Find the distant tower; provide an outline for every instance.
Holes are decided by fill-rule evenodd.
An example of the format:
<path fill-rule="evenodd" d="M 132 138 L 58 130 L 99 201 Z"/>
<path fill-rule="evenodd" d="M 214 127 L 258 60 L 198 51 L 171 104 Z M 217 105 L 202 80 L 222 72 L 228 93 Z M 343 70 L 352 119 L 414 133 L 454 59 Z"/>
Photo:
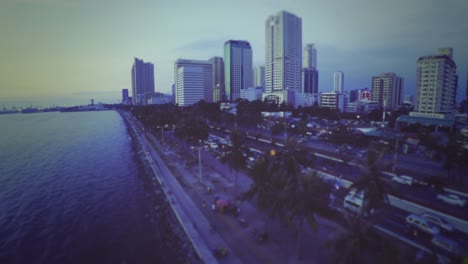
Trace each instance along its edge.
<path fill-rule="evenodd" d="M 450 113 L 454 111 L 456 107 L 456 93 L 458 81 L 458 77 L 456 73 L 456 64 L 453 59 L 453 52 L 451 48 L 443 48 L 439 50 L 439 54 L 420 57 L 417 61 L 416 97 L 415 100 L 415 111 L 423 113 Z"/>
<path fill-rule="evenodd" d="M 146 104 L 145 99 L 145 94 L 150 93 L 155 93 L 154 74 L 154 65 L 151 63 L 146 63 L 142 60 L 135 58 L 133 66 L 131 71 L 132 83 L 132 95 L 134 104 Z"/>
<path fill-rule="evenodd" d="M 317 52 L 313 43 L 311 44 L 306 44 L 306 45 L 303 52 L 303 68 L 312 68 L 317 69 Z"/>
<path fill-rule="evenodd" d="M 265 24 L 266 39 L 265 58 L 265 81 L 266 85 L 265 90 L 267 93 L 289 89 L 290 90 L 300 91 L 302 86 L 301 84 L 302 58 L 302 22 L 301 18 L 291 13 L 282 11 L 268 17 Z"/>
<path fill-rule="evenodd" d="M 94 99 L 89 100 L 91 101 L 91 104 L 93 107 L 94 103 Z"/>
<path fill-rule="evenodd" d="M 129 103 L 126 101 L 128 101 L 129 93 L 128 89 L 122 89 L 122 102 L 120 103 L 125 104 Z"/>
<path fill-rule="evenodd" d="M 263 66 L 259 66 L 254 68 L 254 86 L 257 87 L 265 87 L 265 67 Z"/>
<path fill-rule="evenodd" d="M 237 40 L 230 40 L 225 42 L 224 47 L 225 92 L 227 100 L 232 102 L 239 98 L 240 98 L 240 90 L 248 88 L 253 86 L 252 57 L 252 50 L 249 42 Z"/>
<path fill-rule="evenodd" d="M 341 71 L 337 71 L 335 72 L 334 73 L 334 87 L 333 91 L 337 93 L 343 93 L 344 85 L 344 73 Z"/>
<path fill-rule="evenodd" d="M 213 102 L 217 102 L 226 100 L 225 99 L 225 88 L 224 73 L 224 62 L 222 57 L 212 57 L 212 58 L 208 60 L 211 61 L 213 65 Z"/>

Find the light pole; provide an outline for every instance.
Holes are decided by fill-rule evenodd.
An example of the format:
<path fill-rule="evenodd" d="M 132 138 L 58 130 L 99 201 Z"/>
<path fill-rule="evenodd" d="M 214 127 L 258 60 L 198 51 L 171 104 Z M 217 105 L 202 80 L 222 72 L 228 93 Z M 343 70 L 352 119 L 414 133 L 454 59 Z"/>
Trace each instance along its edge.
<path fill-rule="evenodd" d="M 396 134 L 396 138 L 394 154 L 393 161 L 392 172 L 394 173 L 396 168 L 397 162 L 398 145 L 398 142 L 400 138 L 400 134 Z"/>
<path fill-rule="evenodd" d="M 199 182 L 202 183 L 202 168 L 201 163 L 202 165 L 201 160 L 201 152 L 202 146 L 195 147 L 198 149 L 199 168 Z M 198 142 L 201 143 L 201 141 Z M 192 148 L 194 148 L 193 146 Z"/>

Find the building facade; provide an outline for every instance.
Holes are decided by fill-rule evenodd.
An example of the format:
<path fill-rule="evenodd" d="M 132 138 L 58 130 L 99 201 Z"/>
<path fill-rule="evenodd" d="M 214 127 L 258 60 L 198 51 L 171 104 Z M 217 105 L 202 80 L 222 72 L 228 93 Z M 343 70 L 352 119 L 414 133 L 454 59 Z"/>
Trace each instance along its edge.
<path fill-rule="evenodd" d="M 194 104 L 201 100 L 208 102 L 212 102 L 213 98 L 213 65 L 211 61 L 197 60 L 193 60 L 177 59 L 174 65 L 175 98 L 175 103 L 181 106 L 186 106 Z"/>
<path fill-rule="evenodd" d="M 344 103 L 344 96 L 342 93 L 332 92 L 325 92 L 320 94 L 320 107 L 333 109 L 337 109 L 343 112 L 345 104 Z"/>
<path fill-rule="evenodd" d="M 303 51 L 303 63 L 302 67 L 305 68 L 312 68 L 317 69 L 317 52 L 314 44 L 313 43 L 311 44 L 306 44 Z"/>
<path fill-rule="evenodd" d="M 341 71 L 337 71 L 333 73 L 335 74 L 334 75 L 333 79 L 334 81 L 333 92 L 339 93 L 343 93 L 344 89 L 344 73 Z"/>
<path fill-rule="evenodd" d="M 265 67 L 263 66 L 258 66 L 253 69 L 253 75 L 254 81 L 253 85 L 256 87 L 265 87 Z"/>
<path fill-rule="evenodd" d="M 146 100 L 145 101 L 145 96 L 155 92 L 154 71 L 154 65 L 151 63 L 146 63 L 142 60 L 135 58 L 133 66 L 131 72 L 132 90 L 133 104 L 145 104 Z"/>
<path fill-rule="evenodd" d="M 212 57 L 212 58 L 208 60 L 211 61 L 213 65 L 213 102 L 225 101 L 226 99 L 225 87 L 224 76 L 225 75 L 224 68 L 224 63 L 223 58 L 219 57 Z"/>
<path fill-rule="evenodd" d="M 303 86 L 301 90 L 301 93 L 315 94 L 318 93 L 318 71 L 314 68 L 303 68 L 302 71 L 302 82 Z"/>
<path fill-rule="evenodd" d="M 285 11 L 282 11 L 268 17 L 265 24 L 266 39 L 265 58 L 265 89 L 267 93 L 281 91 L 290 89 L 300 92 L 302 86 L 301 82 L 302 60 L 302 21 L 300 17 Z"/>
<path fill-rule="evenodd" d="M 396 109 L 400 106 L 402 101 L 403 85 L 403 78 L 398 76 L 394 73 L 383 73 L 379 76 L 372 77 L 372 87 L 371 89 L 372 101 L 377 101 L 380 107 L 384 107 L 390 109 Z"/>
<path fill-rule="evenodd" d="M 250 88 L 242 89 L 240 93 L 240 98 L 245 99 L 251 101 L 258 100 L 262 100 L 263 87 L 250 87 Z"/>
<path fill-rule="evenodd" d="M 416 95 L 415 100 L 415 111 L 422 113 L 438 113 L 443 114 L 453 112 L 456 108 L 456 95 L 458 79 L 456 71 L 456 64 L 453 59 L 453 52 L 451 48 L 441 48 L 438 55 L 433 55 L 420 57 L 417 61 Z"/>
<path fill-rule="evenodd" d="M 252 57 L 252 51 L 249 41 L 230 40 L 224 43 L 224 59 L 225 81 L 226 100 L 232 102 L 239 98 L 240 98 L 240 89 L 248 88 L 253 86 Z"/>

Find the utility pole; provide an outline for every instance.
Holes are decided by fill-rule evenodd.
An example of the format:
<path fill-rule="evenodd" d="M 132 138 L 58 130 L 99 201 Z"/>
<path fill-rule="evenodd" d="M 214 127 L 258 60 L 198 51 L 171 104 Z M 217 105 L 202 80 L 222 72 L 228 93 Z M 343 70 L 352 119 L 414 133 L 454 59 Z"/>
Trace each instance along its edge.
<path fill-rule="evenodd" d="M 394 154 L 393 161 L 392 172 L 394 173 L 396 168 L 397 162 L 398 145 L 399 138 L 399 134 L 396 135 L 396 140 Z"/>
<path fill-rule="evenodd" d="M 201 159 L 201 146 L 199 146 L 198 149 L 199 166 L 199 182 L 202 183 L 202 174 Z"/>

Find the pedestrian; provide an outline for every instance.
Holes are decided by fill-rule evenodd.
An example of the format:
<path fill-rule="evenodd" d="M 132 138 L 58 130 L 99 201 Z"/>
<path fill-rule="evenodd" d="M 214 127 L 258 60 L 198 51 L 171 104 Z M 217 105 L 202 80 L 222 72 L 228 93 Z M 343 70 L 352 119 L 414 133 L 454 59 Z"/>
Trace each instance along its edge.
<path fill-rule="evenodd" d="M 203 200 L 202 205 L 203 209 L 204 208 L 206 207 L 206 203 L 205 200 Z"/>
<path fill-rule="evenodd" d="M 216 207 L 214 203 L 212 205 L 212 210 L 215 211 Z"/>

